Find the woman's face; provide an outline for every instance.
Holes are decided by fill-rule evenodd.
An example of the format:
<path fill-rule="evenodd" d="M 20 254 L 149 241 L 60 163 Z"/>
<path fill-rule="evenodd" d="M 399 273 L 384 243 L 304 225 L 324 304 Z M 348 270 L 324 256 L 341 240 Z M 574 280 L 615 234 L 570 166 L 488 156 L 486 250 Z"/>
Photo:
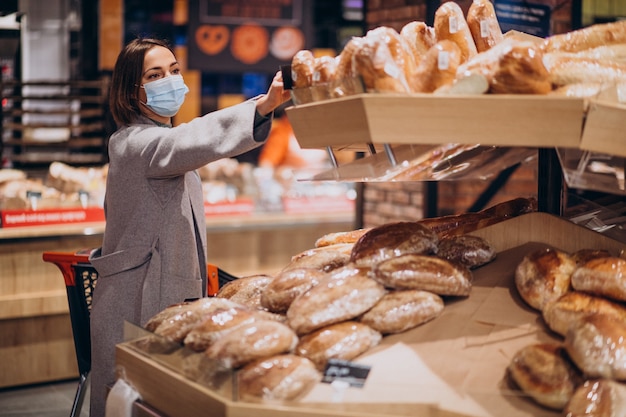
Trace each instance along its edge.
<path fill-rule="evenodd" d="M 144 58 L 141 82 L 142 86 L 150 82 L 172 75 L 181 74 L 180 66 L 175 57 L 169 49 L 161 46 L 155 46 L 147 51 Z M 152 119 L 165 123 L 169 123 L 171 118 L 158 115 L 146 106 L 141 106 L 143 114 Z M 141 102 L 145 103 L 147 99 L 144 88 L 139 88 L 139 98 Z"/>

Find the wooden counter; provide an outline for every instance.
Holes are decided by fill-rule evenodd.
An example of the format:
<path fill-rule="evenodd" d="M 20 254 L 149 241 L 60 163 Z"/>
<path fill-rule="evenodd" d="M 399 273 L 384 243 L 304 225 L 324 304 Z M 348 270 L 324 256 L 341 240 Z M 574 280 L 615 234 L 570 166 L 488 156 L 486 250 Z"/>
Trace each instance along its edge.
<path fill-rule="evenodd" d="M 101 244 L 104 222 L 54 226 L 40 226 L 0 229 L 0 332 L 3 341 L 0 346 L 0 388 L 74 378 L 78 376 L 65 287 L 62 275 L 57 267 L 41 259 L 44 251 L 62 251 L 73 252 L 81 249 L 97 247 Z M 348 230 L 354 227 L 354 213 L 323 213 L 301 214 L 267 213 L 242 216 L 216 216 L 207 218 L 208 260 L 233 275 L 242 276 L 260 273 L 272 273 L 282 268 L 294 254 L 313 247 L 316 238 L 326 233 Z"/>

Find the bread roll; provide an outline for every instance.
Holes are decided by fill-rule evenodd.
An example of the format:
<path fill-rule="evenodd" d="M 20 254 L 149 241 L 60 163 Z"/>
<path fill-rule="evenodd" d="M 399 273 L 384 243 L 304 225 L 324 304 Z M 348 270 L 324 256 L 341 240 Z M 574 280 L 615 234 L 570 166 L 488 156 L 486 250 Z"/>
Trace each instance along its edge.
<path fill-rule="evenodd" d="M 586 381 L 577 388 L 568 404 L 563 411 L 563 417 L 615 417 L 624 416 L 624 410 L 626 410 L 626 385 L 609 379 L 594 379 Z"/>
<path fill-rule="evenodd" d="M 593 259 L 599 258 L 610 257 L 611 253 L 606 250 L 596 249 L 592 249 L 586 248 L 588 249 L 582 249 L 578 250 L 571 254 L 572 258 L 576 262 L 577 268 L 583 265 L 587 262 Z"/>
<path fill-rule="evenodd" d="M 184 345 L 188 348 L 194 351 L 200 352 L 205 350 L 225 334 L 231 330 L 241 325 L 254 322 L 252 321 L 259 320 L 252 310 L 244 306 L 235 306 L 228 308 L 217 308 L 195 325 L 191 331 L 187 334 L 184 340 Z"/>
<path fill-rule="evenodd" d="M 420 63 L 415 74 L 415 92 L 431 93 L 442 87 L 451 85 L 455 80 L 458 67 L 461 62 L 461 55 L 460 50 L 454 42 L 448 40 L 439 41 L 427 51 Z"/>
<path fill-rule="evenodd" d="M 618 320 L 626 320 L 626 307 L 612 302 L 607 299 L 578 291 L 572 291 L 565 294 L 557 300 L 546 305 L 543 310 L 542 314 L 544 320 L 550 329 L 559 334 L 565 336 L 570 326 L 578 321 L 585 316 L 595 314 L 604 314 L 614 317 Z"/>
<path fill-rule="evenodd" d="M 443 300 L 437 295 L 428 291 L 412 290 L 399 290 L 389 292 L 375 305 L 368 311 L 359 318 L 359 321 L 367 325 L 382 334 L 400 333 L 425 323 L 439 316 L 443 310 L 444 306 Z"/>
<path fill-rule="evenodd" d="M 509 375 L 521 390 L 539 404 L 557 410 L 562 410 L 569 401 L 577 387 L 582 382 L 578 371 L 568 359 L 561 345 L 555 343 L 532 344 L 518 351 L 513 358 L 508 368 Z"/>
<path fill-rule="evenodd" d="M 409 253 L 391 258 L 378 263 L 373 268 L 373 278 L 386 287 L 396 289 L 408 289 L 429 291 L 439 295 L 452 296 L 468 296 L 471 290 L 472 282 L 472 274 L 469 269 L 462 265 L 434 256 L 422 255 Z"/>
<path fill-rule="evenodd" d="M 412 52 L 416 65 L 419 65 L 423 57 L 430 48 L 436 44 L 436 38 L 434 29 L 422 21 L 411 21 L 403 26 L 400 31 L 400 35 L 405 39 Z"/>
<path fill-rule="evenodd" d="M 573 361 L 584 374 L 593 378 L 606 378 L 622 380 L 626 380 L 626 322 L 604 314 L 596 314 L 583 317 L 569 327 L 564 343 L 566 350 Z"/>
<path fill-rule="evenodd" d="M 254 308 L 258 308 L 261 306 L 260 299 L 262 291 L 271 281 L 274 278 L 265 274 L 259 274 L 239 278 L 229 282 L 222 286 L 218 291 L 216 295 L 217 298 L 229 299 L 240 304 Z"/>
<path fill-rule="evenodd" d="M 282 354 L 256 360 L 247 364 L 237 374 L 237 379 L 239 399 L 246 401 L 266 401 L 270 402 L 277 401 L 291 401 L 296 400 L 308 392 L 321 379 L 321 375 L 309 359 L 292 354 Z"/>
<path fill-rule="evenodd" d="M 379 344 L 382 338 L 382 335 L 365 324 L 354 321 L 346 321 L 329 325 L 301 337 L 295 349 L 295 353 L 311 360 L 315 365 L 318 370 L 323 371 L 329 359 L 334 359 L 351 360 L 370 349 Z"/>
<path fill-rule="evenodd" d="M 515 282 L 518 292 L 524 301 L 530 306 L 541 311 L 549 303 L 555 301 L 570 290 L 570 286 L 571 276 L 576 267 L 574 260 L 566 253 L 556 249 L 547 248 L 536 250 L 525 256 L 515 269 Z"/>
<path fill-rule="evenodd" d="M 368 276 L 369 269 L 349 265 L 333 271 L 317 285 L 295 299 L 291 304 L 286 314 L 289 325 L 299 335 L 303 335 L 325 326 L 355 318 L 371 308 L 385 295 L 385 288 Z"/>
<path fill-rule="evenodd" d="M 602 296 L 621 301 L 626 301 L 626 259 L 615 257 L 601 257 L 590 260 L 576 269 L 572 276 L 572 285 L 574 289 Z"/>
<path fill-rule="evenodd" d="M 315 243 L 315 247 L 323 247 L 337 244 L 350 243 L 355 243 L 360 237 L 372 228 L 361 228 L 361 229 L 346 231 L 329 233 L 318 238 Z"/>
<path fill-rule="evenodd" d="M 279 313 L 285 313 L 295 298 L 307 291 L 319 283 L 327 274 L 319 269 L 311 268 L 293 268 L 279 273 L 263 290 L 261 294 L 261 305 L 265 308 L 272 312 Z"/>
<path fill-rule="evenodd" d="M 154 332 L 159 325 L 164 321 L 173 317 L 189 308 L 189 304 L 192 302 L 182 302 L 184 303 L 179 303 L 168 306 L 168 307 L 156 314 L 148 320 L 144 326 L 145 329 L 150 332 Z"/>
<path fill-rule="evenodd" d="M 458 235 L 456 236 L 448 236 L 439 240 L 437 251 L 437 256 L 449 260 L 461 263 L 469 268 L 476 268 L 492 261 L 496 256 L 496 251 L 487 240 L 479 236 L 467 235 Z"/>
<path fill-rule="evenodd" d="M 454 42 L 459 47 L 461 54 L 461 62 L 465 62 L 477 54 L 477 49 L 461 7 L 456 3 L 451 0 L 440 5 L 435 13 L 434 22 L 433 26 L 435 31 L 437 41 L 448 40 Z"/>
<path fill-rule="evenodd" d="M 296 334 L 287 326 L 276 321 L 260 320 L 238 326 L 215 341 L 205 352 L 207 358 L 217 361 L 223 368 L 230 369 L 238 368 L 254 360 L 293 351 L 298 341 Z"/>
<path fill-rule="evenodd" d="M 423 225 L 417 222 L 398 222 L 394 223 L 389 223 L 372 228 L 360 238 L 354 245 L 351 255 L 351 261 L 364 266 L 372 266 L 381 261 L 397 256 L 408 253 L 423 254 L 429 254 L 436 251 L 438 240 L 438 236 L 434 231 Z"/>
<path fill-rule="evenodd" d="M 561 34 L 551 36 L 545 39 L 543 47 L 546 52 L 554 52 L 558 51 L 567 52 L 576 52 L 601 46 L 626 43 L 626 21 L 617 21 L 609 23 L 596 24 L 577 30 Z"/>
<path fill-rule="evenodd" d="M 504 39 L 492 2 L 489 0 L 473 0 L 468 10 L 466 20 L 476 47 L 478 53 L 486 51 L 490 49 Z"/>
<path fill-rule="evenodd" d="M 292 269 L 308 268 L 317 269 L 324 272 L 328 272 L 343 266 L 347 264 L 350 260 L 351 253 L 353 246 L 352 244 L 338 244 L 336 245 L 326 246 L 319 248 L 310 249 L 293 256 L 291 260 L 282 270 L 285 271 Z"/>

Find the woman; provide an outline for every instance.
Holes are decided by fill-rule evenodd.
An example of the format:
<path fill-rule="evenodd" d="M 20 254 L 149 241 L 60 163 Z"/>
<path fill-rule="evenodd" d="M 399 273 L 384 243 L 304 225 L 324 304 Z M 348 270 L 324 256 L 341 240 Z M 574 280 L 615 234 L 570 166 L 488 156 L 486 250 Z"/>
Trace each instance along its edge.
<path fill-rule="evenodd" d="M 110 109 L 119 129 L 109 138 L 109 166 L 105 202 L 106 224 L 102 247 L 92 253 L 90 259 L 99 276 L 93 299 L 91 314 L 92 369 L 91 374 L 91 417 L 103 417 L 105 410 L 106 385 L 115 382 L 114 363 L 115 345 L 123 341 L 123 327 L 125 321 L 141 326 L 152 316 L 170 305 L 206 295 L 206 230 L 201 182 L 195 170 L 219 158 L 232 157 L 261 145 L 269 134 L 273 110 L 290 97 L 284 89 L 280 72 L 275 75 L 267 93 L 237 105 L 196 118 L 190 122 L 172 128 L 171 119 L 178 111 L 188 90 L 173 52 L 164 42 L 154 39 L 138 39 L 129 43 L 118 56 L 112 77 L 110 95 Z"/>

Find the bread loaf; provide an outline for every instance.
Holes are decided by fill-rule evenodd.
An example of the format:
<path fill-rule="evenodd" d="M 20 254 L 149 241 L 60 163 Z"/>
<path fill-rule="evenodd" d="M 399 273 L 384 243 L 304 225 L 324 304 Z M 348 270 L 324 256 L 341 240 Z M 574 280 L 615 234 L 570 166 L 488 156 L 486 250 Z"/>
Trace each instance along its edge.
<path fill-rule="evenodd" d="M 287 326 L 276 321 L 260 320 L 238 326 L 215 341 L 205 352 L 206 357 L 216 361 L 223 367 L 227 369 L 238 368 L 254 360 L 293 351 L 298 341 L 296 334 Z"/>
<path fill-rule="evenodd" d="M 461 263 L 469 268 L 476 268 L 492 261 L 496 256 L 496 252 L 489 242 L 482 237 L 470 235 L 457 235 L 453 236 L 448 236 L 441 239 L 438 244 L 437 251 L 437 256 L 449 260 Z"/>
<path fill-rule="evenodd" d="M 545 343 L 526 346 L 517 352 L 513 358 L 508 368 L 509 375 L 521 390 L 539 404 L 557 410 L 562 410 L 569 401 L 577 387 L 582 382 L 578 370 L 569 360 L 561 345 L 554 343 Z"/>
<path fill-rule="evenodd" d="M 323 247 L 337 244 L 354 243 L 364 234 L 372 228 L 361 228 L 361 229 L 345 231 L 341 232 L 334 232 L 326 234 L 317 239 L 315 243 L 315 247 Z"/>
<path fill-rule="evenodd" d="M 414 76 L 415 80 L 415 92 L 431 93 L 444 86 L 451 85 L 456 78 L 457 70 L 461 62 L 461 52 L 458 46 L 454 42 L 447 40 L 439 41 L 425 53 L 421 61 Z"/>
<path fill-rule="evenodd" d="M 572 257 L 578 267 L 582 266 L 589 261 L 593 259 L 599 258 L 610 257 L 611 253 L 606 250 L 596 249 L 592 249 L 586 248 L 588 249 L 582 249 L 578 250 L 571 254 Z"/>
<path fill-rule="evenodd" d="M 609 315 L 619 320 L 626 320 L 626 307 L 616 303 L 612 302 L 607 299 L 578 291 L 571 291 L 566 293 L 557 300 L 549 303 L 544 308 L 542 314 L 544 320 L 550 329 L 565 337 L 570 326 L 578 321 L 583 317 L 588 315 L 599 314 Z"/>
<path fill-rule="evenodd" d="M 382 334 L 390 334 L 403 332 L 432 320 L 439 316 L 443 310 L 444 306 L 443 300 L 437 295 L 431 292 L 416 290 L 396 290 L 388 293 L 374 306 L 360 317 L 359 321 L 367 325 Z"/>
<path fill-rule="evenodd" d="M 477 54 L 477 49 L 461 7 L 456 3 L 452 1 L 447 1 L 439 6 L 436 11 L 433 25 L 437 41 L 448 40 L 454 42 L 459 47 L 461 54 L 461 62 L 465 62 Z"/>
<path fill-rule="evenodd" d="M 595 314 L 583 317 L 570 326 L 566 335 L 564 343 L 566 350 L 573 361 L 584 374 L 593 378 L 604 378 L 626 380 L 626 322 L 622 320 L 617 320 L 609 315 L 603 314 Z"/>
<path fill-rule="evenodd" d="M 568 417 L 614 417 L 623 416 L 626 409 L 626 385 L 609 379 L 593 379 L 586 381 L 577 388 L 568 404 L 563 411 L 563 416 Z"/>
<path fill-rule="evenodd" d="M 570 290 L 571 276 L 576 267 L 574 260 L 566 253 L 556 249 L 547 248 L 536 250 L 525 256 L 515 269 L 515 282 L 518 292 L 524 301 L 530 306 L 540 311 L 549 303 L 555 301 Z"/>
<path fill-rule="evenodd" d="M 582 57 L 573 57 L 558 53 L 545 53 L 543 59 L 544 65 L 548 72 L 550 82 L 556 86 L 562 86 L 570 84 L 591 83 L 609 84 L 626 82 L 626 63 L 622 62 L 603 61 L 592 58 Z"/>
<path fill-rule="evenodd" d="M 249 323 L 259 319 L 254 313 L 254 311 L 244 306 L 234 306 L 229 308 L 219 308 L 214 310 L 194 326 L 184 339 L 184 345 L 188 348 L 194 351 L 200 352 L 205 350 L 225 334 L 238 326 Z"/>
<path fill-rule="evenodd" d="M 353 246 L 352 244 L 338 244 L 310 249 L 293 256 L 289 263 L 282 269 L 285 271 L 292 269 L 308 268 L 313 269 L 317 269 L 324 272 L 328 272 L 343 266 L 349 262 Z"/>
<path fill-rule="evenodd" d="M 295 268 L 281 271 L 263 290 L 261 294 L 261 305 L 265 308 L 272 312 L 279 313 L 285 313 L 295 298 L 318 284 L 327 274 L 319 269 L 311 268 Z"/>
<path fill-rule="evenodd" d="M 369 277 L 369 268 L 360 268 L 350 265 L 332 271 L 316 286 L 294 299 L 286 313 L 288 322 L 291 328 L 295 330 L 298 335 L 303 335 L 325 326 L 355 318 L 371 308 L 382 298 L 385 293 L 384 287 Z"/>
<path fill-rule="evenodd" d="M 238 392 L 241 400 L 255 402 L 293 401 L 303 396 L 322 378 L 311 361 L 306 358 L 292 354 L 282 354 L 256 360 L 247 364 L 237 374 L 237 380 Z"/>
<path fill-rule="evenodd" d="M 554 52 L 558 51 L 565 52 L 576 52 L 601 46 L 626 43 L 626 21 L 618 21 L 610 23 L 596 24 L 584 28 L 561 34 L 551 36 L 545 39 L 543 47 L 544 51 L 549 52 Z"/>
<path fill-rule="evenodd" d="M 315 58 L 310 50 L 299 50 L 293 57 L 291 66 L 293 85 L 296 88 L 303 88 L 310 87 L 313 81 L 314 65 Z"/>
<path fill-rule="evenodd" d="M 260 298 L 263 290 L 271 281 L 274 278 L 265 274 L 259 274 L 239 278 L 229 282 L 222 286 L 217 293 L 215 297 L 219 298 L 228 299 L 237 303 L 254 308 L 259 308 L 261 305 Z"/>
<path fill-rule="evenodd" d="M 422 255 L 409 253 L 391 258 L 377 263 L 372 270 L 374 279 L 386 287 L 396 289 L 408 289 L 429 291 L 439 295 L 454 296 L 469 296 L 472 285 L 472 274 L 469 269 L 462 265 L 434 256 Z"/>
<path fill-rule="evenodd" d="M 468 10 L 466 18 L 468 26 L 477 49 L 478 53 L 489 50 L 504 39 L 493 5 L 490 0 L 473 0 Z"/>
<path fill-rule="evenodd" d="M 379 344 L 382 338 L 382 335 L 365 324 L 355 321 L 345 321 L 323 327 L 301 337 L 295 349 L 295 353 L 311 360 L 315 365 L 318 370 L 323 371 L 329 359 L 334 359 L 351 360 L 370 349 Z"/>
<path fill-rule="evenodd" d="M 331 56 L 326 55 L 318 57 L 314 58 L 312 81 L 312 85 L 318 85 L 328 83 L 335 80 L 336 76 L 337 62 L 337 58 Z"/>
<path fill-rule="evenodd" d="M 430 48 L 436 44 L 436 38 L 434 29 L 421 21 L 411 21 L 403 26 L 400 31 L 400 35 L 405 39 L 412 52 L 416 65 L 419 65 L 423 57 Z"/>
<path fill-rule="evenodd" d="M 372 266 L 381 261 L 397 256 L 408 253 L 425 254 L 430 254 L 437 250 L 438 236 L 434 231 L 423 225 L 417 222 L 397 222 L 395 223 L 389 223 L 372 228 L 360 238 L 354 245 L 351 255 L 351 261 L 359 265 L 368 266 Z"/>
<path fill-rule="evenodd" d="M 626 259 L 618 257 L 601 257 L 590 260 L 577 268 L 572 275 L 572 285 L 574 289 L 606 297 L 620 301 L 626 301 Z"/>

